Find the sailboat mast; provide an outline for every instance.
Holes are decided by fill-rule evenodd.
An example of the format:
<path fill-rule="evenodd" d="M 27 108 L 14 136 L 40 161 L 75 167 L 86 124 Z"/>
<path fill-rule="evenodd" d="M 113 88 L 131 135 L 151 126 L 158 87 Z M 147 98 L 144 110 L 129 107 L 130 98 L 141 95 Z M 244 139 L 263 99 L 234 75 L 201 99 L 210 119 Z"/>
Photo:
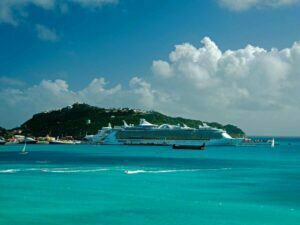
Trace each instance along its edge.
<path fill-rule="evenodd" d="M 271 143 L 271 147 L 274 148 L 275 146 L 275 139 L 273 138 Z"/>

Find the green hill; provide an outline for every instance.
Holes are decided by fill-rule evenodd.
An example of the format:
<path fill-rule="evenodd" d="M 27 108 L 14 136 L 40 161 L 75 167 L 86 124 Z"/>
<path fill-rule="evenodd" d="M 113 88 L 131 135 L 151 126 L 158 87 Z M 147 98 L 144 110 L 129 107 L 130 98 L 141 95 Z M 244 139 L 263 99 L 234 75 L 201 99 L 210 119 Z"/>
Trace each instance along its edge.
<path fill-rule="evenodd" d="M 5 128 L 1 127 L 0 128 L 0 136 L 3 137 L 7 137 L 9 133 Z"/>
<path fill-rule="evenodd" d="M 126 108 L 114 109 L 108 109 L 96 107 L 85 104 L 76 103 L 76 104 L 57 110 L 35 114 L 30 120 L 21 125 L 21 129 L 26 133 L 35 136 L 44 136 L 48 134 L 52 136 L 72 136 L 77 138 L 81 138 L 87 134 L 95 134 L 101 127 L 106 126 L 109 122 L 113 125 L 122 125 L 124 119 L 129 124 L 138 124 L 141 117 L 144 118 L 148 121 L 155 124 L 161 124 L 165 123 L 174 124 L 185 124 L 191 127 L 197 127 L 203 124 L 202 121 L 196 120 L 186 119 L 179 117 L 170 117 L 154 111 L 143 111 Z M 207 124 L 213 127 L 222 128 L 226 130 L 231 135 L 235 137 L 245 136 L 245 134 L 241 129 L 233 125 L 226 125 L 224 126 L 216 122 L 208 123 Z M 90 123 L 86 122 L 90 119 Z"/>

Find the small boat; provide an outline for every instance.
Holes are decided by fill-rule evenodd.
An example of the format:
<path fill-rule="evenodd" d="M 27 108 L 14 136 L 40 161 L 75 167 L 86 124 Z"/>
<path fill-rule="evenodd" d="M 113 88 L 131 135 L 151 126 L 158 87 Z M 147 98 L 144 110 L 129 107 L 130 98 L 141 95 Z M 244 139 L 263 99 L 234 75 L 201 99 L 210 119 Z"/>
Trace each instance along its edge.
<path fill-rule="evenodd" d="M 4 145 L 6 142 L 4 138 L 2 137 L 0 137 L 0 145 Z"/>
<path fill-rule="evenodd" d="M 180 150 L 205 150 L 205 143 L 199 146 L 197 145 L 198 146 L 192 145 L 175 145 L 175 143 L 172 147 L 173 149 Z"/>
<path fill-rule="evenodd" d="M 60 145 L 77 144 L 73 141 L 69 140 L 53 140 L 48 142 L 50 143 L 48 144 Z"/>
<path fill-rule="evenodd" d="M 25 155 L 28 154 L 28 151 L 26 151 L 26 145 L 27 147 L 26 140 L 24 144 L 24 145 L 20 153 L 21 155 Z"/>
<path fill-rule="evenodd" d="M 275 146 L 275 139 L 273 138 L 271 142 L 271 147 L 274 148 Z"/>
<path fill-rule="evenodd" d="M 81 144 L 81 141 L 75 140 L 74 140 L 72 136 L 67 136 L 63 138 L 59 138 L 59 136 L 55 139 L 49 140 L 49 144 L 60 145 L 68 145 Z"/>

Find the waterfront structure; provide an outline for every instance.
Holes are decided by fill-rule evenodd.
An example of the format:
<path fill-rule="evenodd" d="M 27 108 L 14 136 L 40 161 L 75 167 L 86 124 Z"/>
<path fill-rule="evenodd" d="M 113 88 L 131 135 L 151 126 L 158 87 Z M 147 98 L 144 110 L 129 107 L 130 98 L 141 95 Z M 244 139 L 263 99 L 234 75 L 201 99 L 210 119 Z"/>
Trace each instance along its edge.
<path fill-rule="evenodd" d="M 228 146 L 237 145 L 240 141 L 240 139 L 236 139 L 231 137 L 225 130 L 211 127 L 204 123 L 203 126 L 199 126 L 198 128 L 192 128 L 185 125 L 181 126 L 180 124 L 176 125 L 164 124 L 160 125 L 152 124 L 144 119 L 140 119 L 139 125 L 128 125 L 124 120 L 124 126 L 112 128 L 111 126 L 105 127 L 101 130 L 93 137 L 94 142 L 105 144 L 114 144 L 137 145 L 201 145 L 205 144 L 207 146 Z"/>
<path fill-rule="evenodd" d="M 6 142 L 4 138 L 0 136 L 0 145 L 4 145 Z"/>
<path fill-rule="evenodd" d="M 105 138 L 110 132 L 112 129 L 112 127 L 110 123 L 109 123 L 107 127 L 104 127 L 100 130 L 99 130 L 97 134 L 93 135 L 86 135 L 83 139 L 89 143 L 98 144 L 102 144 Z"/>

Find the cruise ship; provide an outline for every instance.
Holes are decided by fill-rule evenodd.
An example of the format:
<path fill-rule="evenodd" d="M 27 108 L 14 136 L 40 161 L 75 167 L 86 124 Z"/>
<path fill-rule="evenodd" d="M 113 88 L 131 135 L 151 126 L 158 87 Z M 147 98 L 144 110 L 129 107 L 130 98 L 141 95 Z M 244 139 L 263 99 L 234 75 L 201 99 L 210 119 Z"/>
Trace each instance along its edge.
<path fill-rule="evenodd" d="M 120 127 L 116 127 L 112 128 L 111 126 L 105 127 L 97 133 L 93 139 L 97 143 L 114 145 L 114 144 L 137 145 L 201 145 L 205 144 L 207 146 L 231 146 L 239 144 L 240 139 L 236 139 L 231 137 L 225 130 L 211 127 L 204 123 L 203 126 L 199 126 L 198 128 L 193 128 L 189 127 L 184 124 L 181 126 L 180 124 L 176 125 L 164 124 L 160 125 L 152 124 L 144 119 L 140 119 L 139 125 L 129 125 L 124 121 L 124 125 Z"/>
<path fill-rule="evenodd" d="M 112 127 L 110 123 L 109 123 L 107 127 L 102 127 L 102 129 L 98 131 L 98 133 L 94 135 L 87 135 L 83 138 L 89 143 L 96 144 L 103 144 L 103 142 L 106 136 L 112 131 Z"/>

